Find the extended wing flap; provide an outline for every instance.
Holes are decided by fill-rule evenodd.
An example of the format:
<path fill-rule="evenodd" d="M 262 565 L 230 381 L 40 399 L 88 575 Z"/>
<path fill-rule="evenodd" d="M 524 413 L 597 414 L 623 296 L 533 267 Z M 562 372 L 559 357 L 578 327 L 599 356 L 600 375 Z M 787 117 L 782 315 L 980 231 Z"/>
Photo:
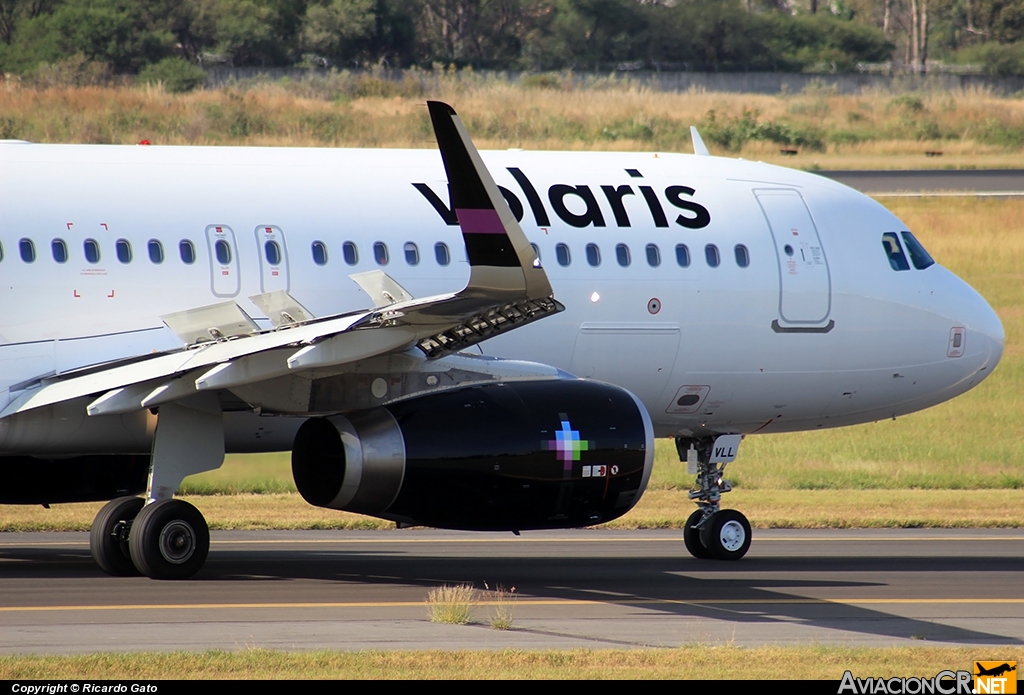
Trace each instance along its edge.
<path fill-rule="evenodd" d="M 86 369 L 79 374 L 74 372 L 41 381 L 36 387 L 28 389 L 5 408 L 0 418 L 9 416 L 15 413 L 85 396 L 104 393 L 131 385 L 163 379 L 168 380 L 190 371 L 212 366 L 249 355 L 292 345 L 297 350 L 318 340 L 347 331 L 367 314 L 361 313 L 313 323 L 286 330 L 270 332 L 218 342 L 156 355 L 144 360 L 137 360 Z M 156 383 L 154 389 L 161 385 Z"/>
<path fill-rule="evenodd" d="M 173 313 L 159 317 L 185 344 L 249 335 L 259 331 L 258 325 L 233 301 L 220 303 Z"/>
<path fill-rule="evenodd" d="M 252 302 L 264 312 L 274 327 L 284 327 L 297 325 L 311 320 L 316 317 L 285 290 L 277 290 L 249 297 Z"/>
<path fill-rule="evenodd" d="M 413 296 L 395 280 L 381 270 L 378 269 L 348 276 L 364 290 L 374 303 L 374 307 L 382 307 L 412 300 Z"/>

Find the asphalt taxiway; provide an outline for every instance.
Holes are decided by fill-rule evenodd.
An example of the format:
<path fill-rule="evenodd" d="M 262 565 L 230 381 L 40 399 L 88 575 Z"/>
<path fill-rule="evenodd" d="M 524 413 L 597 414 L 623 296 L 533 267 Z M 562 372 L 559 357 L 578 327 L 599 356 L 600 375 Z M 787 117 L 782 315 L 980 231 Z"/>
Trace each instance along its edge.
<path fill-rule="evenodd" d="M 686 553 L 678 531 L 619 531 L 589 530 L 525 533 L 521 536 L 433 531 L 215 532 L 207 566 L 192 580 L 167 582 L 103 576 L 90 558 L 86 533 L 0 534 L 0 654 L 83 653 L 102 651 L 269 648 L 287 650 L 319 649 L 618 648 L 704 644 L 981 645 L 1024 645 L 1024 533 L 1020 530 L 758 530 L 749 555 L 735 564 L 691 559 Z M 489 627 L 493 596 L 483 590 L 474 625 L 442 625 L 428 622 L 427 593 L 436 586 L 462 583 L 515 590 L 513 629 L 502 631 Z"/>
<path fill-rule="evenodd" d="M 936 169 L 932 170 L 867 170 L 821 171 L 817 173 L 879 198 L 898 197 L 970 196 L 981 197 L 1024 197 L 1024 170 L 1018 169 L 994 170 L 966 170 Z"/>

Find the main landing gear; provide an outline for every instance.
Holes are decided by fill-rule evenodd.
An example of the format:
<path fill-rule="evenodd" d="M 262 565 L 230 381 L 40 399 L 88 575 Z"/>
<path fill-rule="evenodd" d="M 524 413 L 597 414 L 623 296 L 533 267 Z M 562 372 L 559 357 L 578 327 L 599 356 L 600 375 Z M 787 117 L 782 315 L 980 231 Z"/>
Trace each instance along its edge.
<path fill-rule="evenodd" d="M 144 575 L 156 579 L 185 579 L 202 569 L 209 551 L 210 537 L 208 526 L 201 512 L 192 505 L 171 497 L 186 476 L 220 467 L 224 457 L 223 420 L 219 402 L 205 394 L 186 401 L 161 405 L 154 442 L 147 498 L 124 497 L 113 500 L 103 507 L 95 518 L 90 535 L 91 552 L 98 565 L 105 573 L 116 576 Z"/>
<path fill-rule="evenodd" d="M 699 559 L 739 560 L 747 553 L 751 540 L 751 527 L 745 516 L 736 510 L 720 508 L 720 495 L 731 490 L 731 484 L 722 478 L 726 464 L 734 460 L 741 439 L 740 435 L 723 435 L 716 438 L 698 438 L 676 437 L 676 446 L 681 460 L 687 463 L 689 472 L 696 475 L 695 488 L 689 492 L 689 497 L 697 503 L 698 509 L 691 514 L 684 527 L 683 536 L 685 546 L 692 556 Z"/>

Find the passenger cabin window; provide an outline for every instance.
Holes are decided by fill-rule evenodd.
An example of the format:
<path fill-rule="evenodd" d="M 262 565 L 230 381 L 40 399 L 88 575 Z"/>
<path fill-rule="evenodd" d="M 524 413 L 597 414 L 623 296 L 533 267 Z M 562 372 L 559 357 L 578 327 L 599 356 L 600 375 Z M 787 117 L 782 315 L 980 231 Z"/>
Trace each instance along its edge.
<path fill-rule="evenodd" d="M 571 261 L 571 256 L 569 248 L 566 244 L 562 243 L 556 244 L 556 259 L 559 265 L 565 267 L 570 265 Z"/>
<path fill-rule="evenodd" d="M 220 265 L 228 265 L 231 261 L 231 250 L 230 246 L 226 240 L 221 239 L 216 241 L 214 246 L 216 259 Z"/>
<path fill-rule="evenodd" d="M 883 234 L 882 241 L 883 248 L 886 254 L 892 269 L 896 271 L 902 271 L 909 270 L 909 264 L 896 234 L 891 232 Z"/>
<path fill-rule="evenodd" d="M 34 244 L 29 238 L 22 238 L 19 242 L 19 252 L 24 263 L 31 263 L 35 261 L 36 255 Z"/>
<path fill-rule="evenodd" d="M 450 264 L 451 260 L 450 254 L 447 245 L 441 242 L 439 242 L 434 245 L 435 257 L 438 264 L 442 266 L 446 266 Z"/>
<path fill-rule="evenodd" d="M 2 243 L 0 243 L 0 261 L 2 261 L 4 257 L 4 252 Z"/>
<path fill-rule="evenodd" d="M 358 250 L 356 244 L 352 241 L 347 241 L 343 243 L 343 259 L 347 265 L 354 266 L 358 264 Z"/>
<path fill-rule="evenodd" d="M 417 245 L 411 241 L 404 244 L 403 250 L 407 264 L 411 266 L 415 266 L 419 264 L 419 254 Z"/>
<path fill-rule="evenodd" d="M 196 257 L 195 248 L 191 241 L 187 240 L 181 240 L 179 244 L 179 251 L 182 262 L 189 265 L 195 263 Z"/>
<path fill-rule="evenodd" d="M 383 266 L 388 264 L 389 260 L 389 256 L 387 247 L 385 243 L 379 241 L 374 243 L 373 248 L 375 262 L 379 265 Z"/>
<path fill-rule="evenodd" d="M 155 239 L 149 240 L 147 245 L 149 258 L 153 264 L 161 264 L 164 259 L 164 251 L 161 242 Z"/>
<path fill-rule="evenodd" d="M 681 267 L 689 267 L 691 261 L 688 247 L 684 244 L 678 244 L 675 248 L 677 264 Z"/>
<path fill-rule="evenodd" d="M 720 255 L 717 246 L 712 244 L 705 245 L 705 255 L 706 261 L 709 267 L 718 267 L 720 264 Z"/>
<path fill-rule="evenodd" d="M 537 244 L 531 243 L 531 247 L 534 253 L 533 267 L 538 268 L 542 267 L 541 258 L 541 253 L 539 248 Z"/>
<path fill-rule="evenodd" d="M 282 258 L 281 248 L 276 241 L 271 240 L 266 242 L 264 250 L 266 259 L 269 265 L 276 266 L 280 265 Z"/>
<path fill-rule="evenodd" d="M 311 246 L 311 252 L 314 263 L 320 266 L 324 266 L 328 261 L 328 254 L 326 245 L 321 241 L 314 241 Z"/>
<path fill-rule="evenodd" d="M 54 261 L 62 264 L 67 262 L 69 256 L 67 244 L 63 239 L 54 239 L 51 243 L 51 248 Z"/>
<path fill-rule="evenodd" d="M 912 233 L 908 231 L 901 232 L 907 252 L 914 267 L 920 271 L 936 263 L 924 248 Z"/>
<path fill-rule="evenodd" d="M 98 242 L 94 239 L 86 239 L 83 244 L 83 247 L 86 260 L 91 264 L 97 264 L 100 260 L 100 250 Z"/>
<path fill-rule="evenodd" d="M 624 244 L 618 244 L 616 247 L 616 258 L 619 265 L 623 267 L 628 267 L 631 262 L 631 258 L 629 248 Z"/>
<path fill-rule="evenodd" d="M 657 245 L 653 244 L 648 244 L 646 247 L 646 256 L 649 266 L 654 267 L 660 266 L 661 260 L 660 255 L 660 251 Z"/>
<path fill-rule="evenodd" d="M 125 239 L 118 239 L 115 244 L 116 255 L 120 263 L 127 264 L 131 262 L 132 258 L 132 251 L 130 243 Z"/>
<path fill-rule="evenodd" d="M 741 244 L 735 246 L 734 251 L 737 265 L 742 268 L 747 268 L 750 263 L 750 258 L 748 248 Z"/>
<path fill-rule="evenodd" d="M 589 264 L 593 267 L 598 267 L 601 262 L 600 250 L 596 244 L 592 243 L 586 245 L 586 257 Z"/>

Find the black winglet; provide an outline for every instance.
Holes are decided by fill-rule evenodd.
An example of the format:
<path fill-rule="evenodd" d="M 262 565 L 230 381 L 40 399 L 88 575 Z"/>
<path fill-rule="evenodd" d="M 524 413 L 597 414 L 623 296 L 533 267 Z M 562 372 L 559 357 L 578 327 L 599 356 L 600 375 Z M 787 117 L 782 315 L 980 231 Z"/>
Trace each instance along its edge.
<path fill-rule="evenodd" d="M 520 287 L 494 287 L 494 273 L 487 273 L 486 285 L 495 289 L 521 291 L 530 296 L 550 296 L 551 290 L 545 272 L 534 264 L 535 254 L 520 226 L 513 216 L 454 109 L 446 103 L 428 100 L 427 105 L 450 186 L 452 204 L 463 234 L 469 261 L 475 272 L 486 267 L 501 269 L 522 268 L 522 279 L 514 283 Z M 512 282 L 509 275 L 501 284 Z"/>

